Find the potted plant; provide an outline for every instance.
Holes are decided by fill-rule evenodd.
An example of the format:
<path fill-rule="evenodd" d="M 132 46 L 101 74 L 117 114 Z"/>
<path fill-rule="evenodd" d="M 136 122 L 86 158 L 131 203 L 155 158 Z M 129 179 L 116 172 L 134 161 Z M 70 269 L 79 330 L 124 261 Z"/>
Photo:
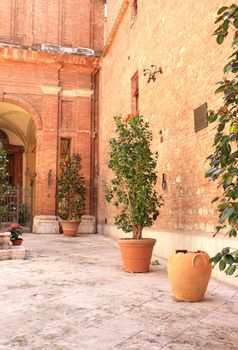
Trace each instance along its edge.
<path fill-rule="evenodd" d="M 19 224 L 13 223 L 8 227 L 6 228 L 6 232 L 10 232 L 11 235 L 10 238 L 11 241 L 14 246 L 16 245 L 17 246 L 21 245 L 23 241 L 22 234 L 22 228 Z"/>
<path fill-rule="evenodd" d="M 84 183 L 84 178 L 81 172 L 81 156 L 79 153 L 75 153 L 71 156 L 68 156 L 67 159 L 61 162 L 60 168 L 61 172 L 60 177 L 57 182 L 58 190 L 56 198 L 58 203 L 58 212 L 61 220 L 60 221 L 64 235 L 69 236 L 76 236 L 79 223 L 81 217 L 84 213 L 85 209 L 85 197 L 86 191 Z"/>
<path fill-rule="evenodd" d="M 238 150 L 238 86 L 237 82 L 238 62 L 238 7 L 235 3 L 230 6 L 223 6 L 218 11 L 218 16 L 215 23 L 219 24 L 214 33 L 218 44 L 222 44 L 226 37 L 233 39 L 231 45 L 234 50 L 228 61 L 224 67 L 224 78 L 219 82 L 219 86 L 215 92 L 218 93 L 223 93 L 223 102 L 216 111 L 209 111 L 209 123 L 217 122 L 217 130 L 214 138 L 214 148 L 213 152 L 208 158 L 210 165 L 210 169 L 205 174 L 213 181 L 218 181 L 218 187 L 220 188 L 219 195 L 211 202 L 218 202 L 217 208 L 219 212 L 219 220 L 216 229 L 216 234 L 222 232 L 232 238 L 237 237 L 238 229 Z M 226 247 L 212 257 L 211 261 L 214 265 L 218 264 L 220 270 L 225 272 L 228 275 L 233 275 L 238 268 L 238 248 Z M 227 35 L 231 31 L 233 36 Z"/>
<path fill-rule="evenodd" d="M 2 221 L 6 212 L 6 208 L 7 208 L 4 202 L 4 195 L 7 191 L 9 189 L 8 174 L 7 169 L 8 161 L 6 152 L 1 146 L 1 142 L 0 144 L 0 222 Z"/>
<path fill-rule="evenodd" d="M 133 238 L 129 239 L 119 239 L 119 244 L 123 259 L 125 272 L 148 272 L 153 248 L 156 240 L 151 238 L 142 238 L 142 231 L 144 227 L 151 226 L 158 216 L 160 208 L 162 204 L 162 197 L 158 195 L 154 188 L 157 179 L 157 175 L 155 170 L 158 156 L 157 152 L 153 153 L 151 149 L 152 133 L 149 128 L 149 124 L 144 119 L 142 115 L 133 116 L 129 115 L 124 122 L 121 116 L 115 116 L 114 119 L 116 126 L 116 136 L 109 140 L 110 150 L 108 167 L 113 171 L 114 175 L 110 186 L 104 182 L 105 197 L 108 202 L 112 202 L 119 212 L 115 219 L 115 224 L 126 233 L 133 232 Z"/>

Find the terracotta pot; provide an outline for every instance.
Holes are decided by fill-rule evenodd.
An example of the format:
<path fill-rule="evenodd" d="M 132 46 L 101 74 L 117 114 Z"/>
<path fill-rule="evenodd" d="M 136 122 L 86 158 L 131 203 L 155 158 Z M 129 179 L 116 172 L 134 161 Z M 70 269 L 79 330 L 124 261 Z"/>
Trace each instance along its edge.
<path fill-rule="evenodd" d="M 121 253 L 123 260 L 124 270 L 127 272 L 148 272 L 150 268 L 150 264 L 153 248 L 157 240 L 150 238 L 145 238 L 140 240 L 134 239 L 120 239 L 118 242 L 120 247 Z"/>
<path fill-rule="evenodd" d="M 201 301 L 204 297 L 206 290 L 211 274 L 212 267 L 209 261 L 210 258 L 208 254 L 202 251 L 190 252 L 186 251 L 176 251 L 170 258 L 168 262 L 168 276 L 173 289 L 174 297 L 179 301 Z"/>
<path fill-rule="evenodd" d="M 77 233 L 78 228 L 80 221 L 81 220 L 61 220 L 60 222 L 63 232 L 64 235 L 70 237 L 75 237 Z"/>
<path fill-rule="evenodd" d="M 11 239 L 12 245 L 15 246 L 20 246 L 22 244 L 23 240 L 24 239 L 19 238 L 17 239 Z"/>

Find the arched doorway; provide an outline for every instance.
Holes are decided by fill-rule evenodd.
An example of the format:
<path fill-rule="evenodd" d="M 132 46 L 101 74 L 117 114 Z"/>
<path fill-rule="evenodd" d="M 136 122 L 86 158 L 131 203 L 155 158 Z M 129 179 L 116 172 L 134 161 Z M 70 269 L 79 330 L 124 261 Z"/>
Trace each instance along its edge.
<path fill-rule="evenodd" d="M 34 206 L 34 180 L 36 172 L 36 128 L 34 120 L 28 112 L 18 105 L 7 102 L 0 102 L 0 140 L 7 153 L 9 162 L 8 166 L 9 180 L 11 188 L 3 200 L 7 208 L 7 212 L 4 222 L 17 222 L 21 224 L 31 226 Z"/>

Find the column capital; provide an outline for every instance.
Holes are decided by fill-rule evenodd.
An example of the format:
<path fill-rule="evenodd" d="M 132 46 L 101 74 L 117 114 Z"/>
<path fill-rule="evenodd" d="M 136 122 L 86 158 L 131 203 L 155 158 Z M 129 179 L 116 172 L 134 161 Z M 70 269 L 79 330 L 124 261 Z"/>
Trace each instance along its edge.
<path fill-rule="evenodd" d="M 60 91 L 61 91 L 61 87 L 57 86 L 49 85 L 41 85 L 41 90 L 43 94 L 50 95 L 55 95 L 55 96 L 59 95 Z"/>
<path fill-rule="evenodd" d="M 77 89 L 65 89 L 61 91 L 61 96 L 66 97 L 86 97 L 90 98 L 93 94 L 94 92 L 95 91 L 89 88 L 79 88 Z"/>

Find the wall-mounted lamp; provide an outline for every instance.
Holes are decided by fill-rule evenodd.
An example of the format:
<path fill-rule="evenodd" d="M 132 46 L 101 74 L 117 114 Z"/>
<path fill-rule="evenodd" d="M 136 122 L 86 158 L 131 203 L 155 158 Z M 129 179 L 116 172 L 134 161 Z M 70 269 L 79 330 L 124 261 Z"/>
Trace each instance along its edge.
<path fill-rule="evenodd" d="M 153 83 L 156 79 L 156 74 L 160 73 L 161 75 L 162 73 L 162 69 L 161 67 L 157 69 L 157 66 L 155 65 L 151 65 L 151 68 L 153 69 L 143 69 L 143 72 L 144 76 L 148 75 L 148 78 L 147 83 L 149 83 L 152 79 Z"/>

